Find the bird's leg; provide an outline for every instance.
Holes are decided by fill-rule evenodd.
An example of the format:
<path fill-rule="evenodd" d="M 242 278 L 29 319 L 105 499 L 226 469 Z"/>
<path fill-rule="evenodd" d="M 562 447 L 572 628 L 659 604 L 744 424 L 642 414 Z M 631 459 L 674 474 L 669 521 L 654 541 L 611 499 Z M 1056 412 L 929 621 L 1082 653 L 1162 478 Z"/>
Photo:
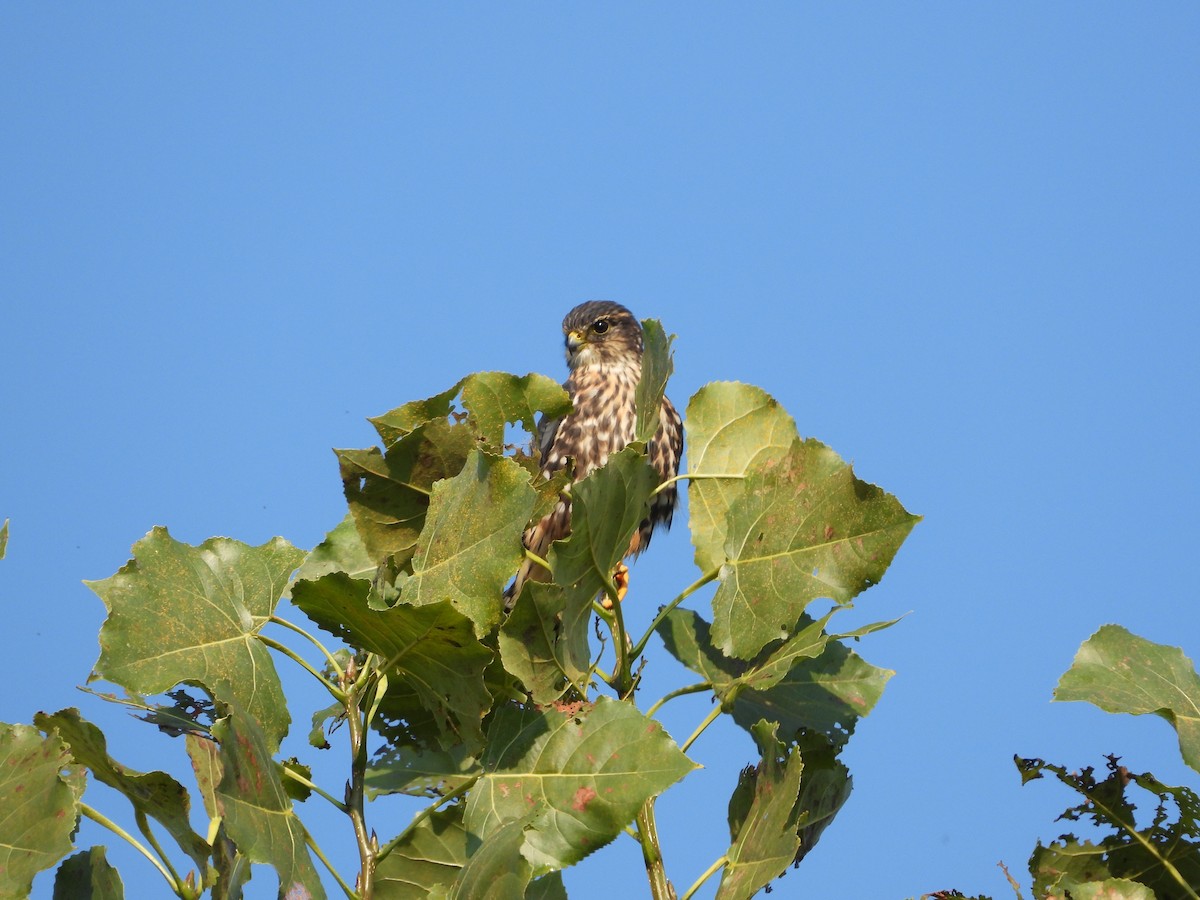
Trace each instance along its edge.
<path fill-rule="evenodd" d="M 622 560 L 614 569 L 612 575 L 613 583 L 616 589 L 618 601 L 622 601 L 628 592 L 629 580 L 629 568 Z M 601 600 L 602 604 L 605 609 L 611 609 L 613 605 L 611 600 L 607 595 Z"/>

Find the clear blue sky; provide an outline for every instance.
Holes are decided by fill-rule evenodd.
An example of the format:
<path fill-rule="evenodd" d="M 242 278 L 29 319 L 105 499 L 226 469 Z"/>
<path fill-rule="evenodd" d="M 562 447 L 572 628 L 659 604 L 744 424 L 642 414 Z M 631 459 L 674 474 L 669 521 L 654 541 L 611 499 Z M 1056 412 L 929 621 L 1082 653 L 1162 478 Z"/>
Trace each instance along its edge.
<path fill-rule="evenodd" d="M 1048 698 L 1081 642 L 1107 621 L 1200 657 L 1196 583 L 1200 248 L 1200 5 L 1015 3 L 646 5 L 8 4 L 0 13 L 0 360 L 3 436 L 0 518 L 12 517 L 8 557 L 0 565 L 6 679 L 0 684 L 0 721 L 29 722 L 36 711 L 76 705 L 109 729 L 112 753 L 130 766 L 184 772 L 181 747 L 75 690 L 95 660 L 103 607 L 80 580 L 109 576 L 155 523 L 190 543 L 220 534 L 257 544 L 277 534 L 310 548 L 344 511 L 333 448 L 372 444 L 365 417 L 441 390 L 470 370 L 563 373 L 558 320 L 580 299 L 614 298 L 679 335 L 671 394 L 681 402 L 708 380 L 736 379 L 764 386 L 814 435 L 924 517 L 881 585 L 859 598 L 860 621 L 912 615 L 857 647 L 869 661 L 898 671 L 875 713 L 862 722 L 847 754 L 856 791 L 813 855 L 781 883 L 782 896 L 900 898 L 948 887 L 1006 895 L 998 860 L 1022 877 L 1034 839 L 1055 837 L 1068 796 L 1047 782 L 1020 788 L 1014 752 L 1082 767 L 1113 751 L 1170 783 L 1195 782 L 1163 721 L 1115 717 Z M 738 767 L 752 759 L 750 739 L 732 726 L 707 732 L 693 750 L 704 765 L 659 805 L 668 869 L 683 889 L 726 847 L 725 804 Z M 625 837 L 566 876 L 575 900 L 645 895 L 638 848 Z M 635 622 L 694 578 L 685 529 L 677 529 L 634 569 Z M 117 854 L 131 897 L 161 896 L 162 882 L 144 861 Z M 681 740 L 708 709 L 702 699 L 667 706 L 666 726 Z M 401 829 L 412 808 L 380 801 L 372 811 L 381 835 Z M 299 695 L 294 749 L 319 695 Z M 273 897 L 274 874 L 259 869 L 250 896 Z M 687 683 L 674 663 L 660 663 L 658 685 Z M 349 869 L 350 833 L 343 827 L 334 853 Z M 82 841 L 115 843 L 87 828 Z"/>

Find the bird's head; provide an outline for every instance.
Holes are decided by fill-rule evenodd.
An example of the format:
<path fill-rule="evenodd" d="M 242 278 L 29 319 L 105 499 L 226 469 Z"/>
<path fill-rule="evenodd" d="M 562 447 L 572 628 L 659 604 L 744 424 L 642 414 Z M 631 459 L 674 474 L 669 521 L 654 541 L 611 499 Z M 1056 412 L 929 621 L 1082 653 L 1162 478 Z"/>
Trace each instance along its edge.
<path fill-rule="evenodd" d="M 616 365 L 641 361 L 643 346 L 641 325 L 628 309 L 617 303 L 606 301 L 588 301 L 577 306 L 564 317 L 563 327 L 568 365 L 573 370 L 581 366 L 600 365 Z"/>

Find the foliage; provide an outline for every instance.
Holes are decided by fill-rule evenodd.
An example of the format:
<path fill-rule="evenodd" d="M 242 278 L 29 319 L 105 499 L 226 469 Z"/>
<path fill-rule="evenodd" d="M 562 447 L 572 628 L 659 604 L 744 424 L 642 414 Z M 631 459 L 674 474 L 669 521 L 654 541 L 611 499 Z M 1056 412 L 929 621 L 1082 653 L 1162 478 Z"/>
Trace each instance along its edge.
<path fill-rule="evenodd" d="M 653 801 L 700 765 L 692 747 L 715 718 L 727 714 L 752 735 L 762 757 L 742 772 L 729 803 L 730 847 L 688 890 L 720 872 L 720 898 L 750 898 L 808 853 L 850 795 L 851 778 L 838 756 L 892 674 L 865 662 L 842 642 L 893 624 L 885 621 L 843 635 L 830 629 L 832 619 L 880 579 L 915 522 L 894 497 L 862 481 L 828 446 L 798 437 L 793 420 L 763 391 L 742 384 L 708 384 L 687 405 L 691 530 L 699 575 L 657 614 L 645 635 L 629 634 L 616 592 L 613 574 L 660 484 L 644 453 L 671 368 L 670 341 L 657 322 L 647 322 L 644 376 L 638 391 L 638 440 L 577 484 L 540 478 L 536 453 L 506 444 L 509 425 L 535 434 L 538 416 L 560 416 L 571 408 L 564 390 L 545 377 L 482 373 L 372 419 L 382 446 L 338 452 L 347 516 L 307 555 L 279 537 L 257 547 L 220 537 L 189 547 L 159 526 L 134 545 L 132 559 L 111 577 L 90 584 L 108 609 L 93 678 L 116 683 L 147 722 L 184 741 L 208 827 L 193 830 L 189 791 L 164 772 L 137 773 L 110 757 L 102 732 L 72 709 L 36 716 L 36 727 L 1 726 L 0 805 L 28 792 L 58 816 L 0 819 L 0 845 L 34 848 L 0 861 L 0 896 L 21 895 L 34 875 L 68 854 L 76 818 L 86 815 L 137 847 L 179 897 L 238 898 L 257 863 L 274 869 L 281 897 L 323 897 L 321 841 L 308 831 L 296 801 L 328 802 L 344 814 L 359 853 L 359 872 L 330 874 L 347 897 L 566 897 L 560 872 L 627 833 L 641 843 L 653 896 L 675 896 L 658 843 Z M 323 685 L 333 704 L 313 714 L 312 747 L 345 741 L 351 759 L 345 791 L 322 790 L 302 762 L 278 757 L 292 722 L 276 661 L 283 657 Z M 565 492 L 572 497 L 572 535 L 548 551 L 549 581 L 528 581 L 506 615 L 502 592 L 525 557 L 521 532 Z M 121 880 L 100 847 L 82 850 L 60 866 L 56 888 L 73 896 L 120 897 Z M 657 640 L 701 679 L 643 705 L 639 673 L 658 658 Z M 712 694 L 713 710 L 681 745 L 654 718 L 665 702 L 698 691 Z M 368 803 L 397 793 L 428 802 L 404 830 L 381 841 L 368 821 Z M 132 831 L 92 808 L 82 798 L 85 771 L 129 800 Z M 710 616 L 681 604 L 710 582 L 717 585 Z M 171 703 L 144 698 L 168 692 Z"/>

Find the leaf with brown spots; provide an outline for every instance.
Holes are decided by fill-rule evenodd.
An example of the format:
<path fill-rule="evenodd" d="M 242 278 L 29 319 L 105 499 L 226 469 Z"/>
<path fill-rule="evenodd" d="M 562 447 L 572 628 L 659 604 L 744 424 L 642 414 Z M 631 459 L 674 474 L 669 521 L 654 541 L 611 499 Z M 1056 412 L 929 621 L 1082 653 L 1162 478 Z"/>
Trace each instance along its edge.
<path fill-rule="evenodd" d="M 507 706 L 496 713 L 488 733 L 488 745 L 481 762 L 484 774 L 468 795 L 465 820 L 468 830 L 486 839 L 497 829 L 533 813 L 524 840 L 523 856 L 532 862 L 536 874 L 569 866 L 614 839 L 633 818 L 646 800 L 662 792 L 696 767 L 657 724 L 628 703 L 602 698 L 595 703 L 561 712 L 555 709 L 519 709 Z"/>

